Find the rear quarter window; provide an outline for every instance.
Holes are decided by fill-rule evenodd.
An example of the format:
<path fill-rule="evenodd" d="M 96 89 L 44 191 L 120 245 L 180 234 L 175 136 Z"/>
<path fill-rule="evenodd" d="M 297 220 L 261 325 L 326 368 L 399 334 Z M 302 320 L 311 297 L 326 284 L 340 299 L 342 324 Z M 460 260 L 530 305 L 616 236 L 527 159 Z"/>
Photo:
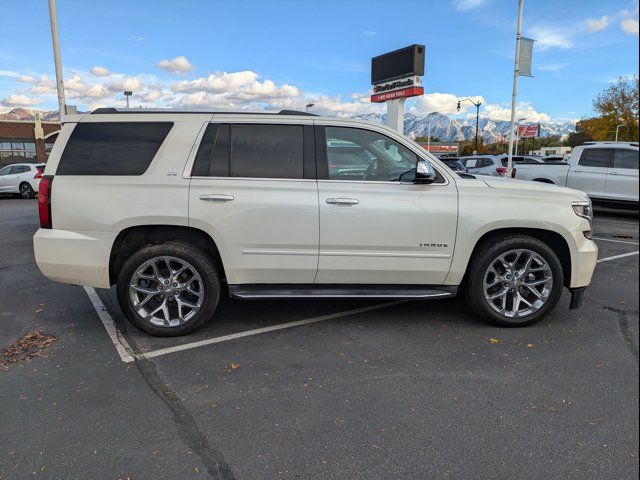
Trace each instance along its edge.
<path fill-rule="evenodd" d="M 146 171 L 173 125 L 172 122 L 100 122 L 96 123 L 80 123 L 76 125 L 63 151 L 56 175 L 141 175 Z"/>

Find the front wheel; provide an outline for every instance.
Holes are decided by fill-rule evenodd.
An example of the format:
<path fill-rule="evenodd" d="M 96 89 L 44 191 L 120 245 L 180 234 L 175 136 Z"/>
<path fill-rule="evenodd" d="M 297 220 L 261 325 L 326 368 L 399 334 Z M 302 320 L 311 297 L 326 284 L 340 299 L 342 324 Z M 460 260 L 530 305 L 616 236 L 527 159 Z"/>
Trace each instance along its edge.
<path fill-rule="evenodd" d="M 538 239 L 521 235 L 513 235 L 486 242 L 477 249 L 477 256 L 471 260 L 465 287 L 466 301 L 473 311 L 485 320 L 498 326 L 515 327 L 530 325 L 543 319 L 557 305 L 562 292 L 564 281 L 562 266 L 557 254 L 546 244 Z"/>
<path fill-rule="evenodd" d="M 196 248 L 180 242 L 166 242 L 162 244 L 143 247 L 128 258 L 119 273 L 117 283 L 117 294 L 120 307 L 130 321 L 138 328 L 154 336 L 177 336 L 189 333 L 201 327 L 212 317 L 219 301 L 221 289 L 217 271 L 210 256 Z"/>

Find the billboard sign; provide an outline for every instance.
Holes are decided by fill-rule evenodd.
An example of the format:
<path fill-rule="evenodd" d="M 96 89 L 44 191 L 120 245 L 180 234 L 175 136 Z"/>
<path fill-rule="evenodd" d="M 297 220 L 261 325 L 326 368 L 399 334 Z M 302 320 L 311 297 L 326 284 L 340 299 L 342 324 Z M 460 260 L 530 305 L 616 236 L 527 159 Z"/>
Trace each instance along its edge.
<path fill-rule="evenodd" d="M 539 125 L 518 125 L 518 138 L 534 138 L 539 137 Z"/>
<path fill-rule="evenodd" d="M 378 103 L 382 103 L 391 100 L 400 98 L 404 98 L 422 95 L 424 94 L 424 87 L 409 87 L 398 90 L 396 90 L 379 94 L 375 94 L 371 96 L 371 102 Z"/>
<path fill-rule="evenodd" d="M 410 46 L 372 58 L 371 63 L 371 84 L 374 85 L 405 77 L 414 76 L 424 76 L 425 46 L 415 44 Z"/>

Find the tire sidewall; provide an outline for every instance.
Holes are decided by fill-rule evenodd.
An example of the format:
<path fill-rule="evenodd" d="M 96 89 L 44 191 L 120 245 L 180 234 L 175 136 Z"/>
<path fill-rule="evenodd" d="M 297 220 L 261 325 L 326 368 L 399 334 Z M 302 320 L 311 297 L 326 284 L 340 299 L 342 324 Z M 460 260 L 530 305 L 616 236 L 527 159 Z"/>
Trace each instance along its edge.
<path fill-rule="evenodd" d="M 513 242 L 504 242 L 489 248 L 477 266 L 477 278 L 472 279 L 470 294 L 473 298 L 473 303 L 481 309 L 481 316 L 492 323 L 503 327 L 518 327 L 530 325 L 543 319 L 556 305 L 561 297 L 564 284 L 564 276 L 562 266 L 558 257 L 552 249 L 544 243 L 532 238 L 531 240 L 523 239 Z M 517 249 L 528 249 L 542 256 L 549 266 L 553 276 L 553 286 L 549 297 L 544 305 L 536 312 L 529 316 L 518 319 L 510 319 L 499 314 L 489 305 L 484 296 L 484 274 L 491 263 L 500 255 L 508 251 Z"/>
<path fill-rule="evenodd" d="M 187 334 L 199 328 L 212 318 L 220 298 L 220 284 L 216 270 L 210 257 L 203 252 L 187 245 L 172 243 L 144 247 L 129 257 L 121 269 L 117 281 L 117 295 L 120 306 L 128 320 L 136 327 L 154 336 L 178 336 Z M 159 256 L 172 256 L 183 260 L 191 264 L 201 277 L 203 284 L 204 295 L 203 304 L 195 316 L 187 322 L 179 326 L 173 327 L 160 327 L 145 321 L 138 315 L 132 304 L 129 294 L 129 287 L 131 279 L 136 270 L 146 261 Z"/>

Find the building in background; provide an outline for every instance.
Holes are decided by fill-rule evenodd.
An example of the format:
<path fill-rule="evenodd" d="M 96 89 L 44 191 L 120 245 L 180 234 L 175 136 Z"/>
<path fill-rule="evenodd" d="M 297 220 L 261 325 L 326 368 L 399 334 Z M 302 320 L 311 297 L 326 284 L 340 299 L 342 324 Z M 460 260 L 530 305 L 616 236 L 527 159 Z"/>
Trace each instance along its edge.
<path fill-rule="evenodd" d="M 440 157 L 457 157 L 458 155 L 459 148 L 457 144 L 448 143 L 440 142 L 431 142 L 428 146 L 427 142 L 418 142 L 420 146 L 434 155 Z"/>
<path fill-rule="evenodd" d="M 40 121 L 6 120 L 0 120 L 0 168 L 13 163 L 45 163 L 47 159 L 58 133 L 61 127 L 59 122 Z"/>
<path fill-rule="evenodd" d="M 565 146 L 552 146 L 548 147 L 543 147 L 538 150 L 535 150 L 529 153 L 532 155 L 536 155 L 543 156 L 555 155 L 568 156 L 571 152 L 571 147 Z"/>

